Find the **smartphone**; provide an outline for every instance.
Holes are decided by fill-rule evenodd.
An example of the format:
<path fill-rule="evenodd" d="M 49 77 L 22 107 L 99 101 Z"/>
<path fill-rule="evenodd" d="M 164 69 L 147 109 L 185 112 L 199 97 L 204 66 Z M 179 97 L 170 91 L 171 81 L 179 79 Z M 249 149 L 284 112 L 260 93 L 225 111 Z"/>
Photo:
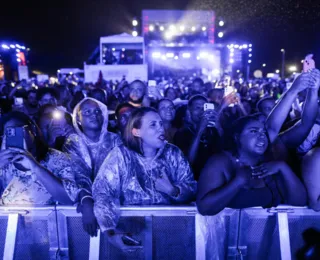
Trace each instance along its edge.
<path fill-rule="evenodd" d="M 14 100 L 14 105 L 17 106 L 23 106 L 24 100 L 23 102 L 23 98 L 19 97 L 15 97 Z"/>
<path fill-rule="evenodd" d="M 214 110 L 214 104 L 210 103 L 205 103 L 204 106 L 204 111 L 210 110 Z M 207 127 L 215 127 L 215 122 L 213 121 L 209 121 Z"/>
<path fill-rule="evenodd" d="M 6 139 L 6 148 L 12 147 L 17 148 L 24 149 L 24 128 L 26 127 L 7 127 L 5 131 Z"/>
<path fill-rule="evenodd" d="M 122 240 L 125 245 L 132 246 L 141 246 L 141 241 L 139 241 L 127 235 L 123 235 L 122 238 Z"/>
<path fill-rule="evenodd" d="M 225 91 L 224 96 L 228 96 L 230 94 L 234 92 L 234 87 L 230 86 L 226 86 L 228 87 L 225 87 Z"/>
<path fill-rule="evenodd" d="M 204 106 L 204 111 L 210 110 L 214 110 L 214 104 L 210 103 L 205 103 Z"/>
<path fill-rule="evenodd" d="M 155 80 L 149 80 L 148 82 L 148 86 L 151 87 L 156 87 L 156 85 L 157 85 Z"/>
<path fill-rule="evenodd" d="M 59 110 L 54 110 L 56 111 L 53 111 L 51 116 L 52 118 L 52 120 L 50 126 L 58 127 L 63 128 L 62 125 L 63 127 L 62 121 L 64 114 L 63 112 Z"/>

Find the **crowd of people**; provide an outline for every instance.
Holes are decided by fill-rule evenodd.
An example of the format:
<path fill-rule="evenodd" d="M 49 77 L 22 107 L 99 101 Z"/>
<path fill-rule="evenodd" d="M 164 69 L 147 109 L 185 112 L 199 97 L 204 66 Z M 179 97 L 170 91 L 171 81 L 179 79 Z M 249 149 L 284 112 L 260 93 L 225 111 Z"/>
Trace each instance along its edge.
<path fill-rule="evenodd" d="M 1 132 L 0 171 L 0 205 L 30 205 L 34 206 L 55 204 L 76 205 L 78 212 L 82 214 L 83 227 L 88 234 L 96 237 L 98 228 L 107 234 L 111 243 L 124 250 L 130 247 L 123 239 L 123 231 L 117 227 L 120 205 L 171 205 L 196 203 L 201 215 L 216 215 L 226 207 L 239 209 L 256 206 L 267 208 L 283 204 L 298 206 L 308 206 L 315 210 L 320 210 L 320 181 L 319 139 L 320 133 L 320 109 L 319 101 L 320 71 L 313 68 L 298 74 L 289 82 L 284 80 L 258 79 L 248 82 L 224 80 L 204 83 L 201 78 L 187 78 L 171 79 L 164 84 L 161 79 L 155 87 L 139 80 L 114 82 L 101 79 L 95 84 L 63 81 L 58 84 L 18 82 L 14 85 L 6 81 L 0 86 Z"/>

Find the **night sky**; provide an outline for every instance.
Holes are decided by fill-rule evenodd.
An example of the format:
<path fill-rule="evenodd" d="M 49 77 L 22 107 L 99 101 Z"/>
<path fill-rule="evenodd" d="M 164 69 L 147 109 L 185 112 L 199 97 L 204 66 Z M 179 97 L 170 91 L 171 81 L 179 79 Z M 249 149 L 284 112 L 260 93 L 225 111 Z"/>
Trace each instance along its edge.
<path fill-rule="evenodd" d="M 166 0 L 156 1 L 144 0 L 140 1 L 118 0 L 111 1 L 91 0 L 67 1 L 69 0 L 47 1 L 32 0 L 26 1 L 18 1 L 2 0 L 0 7 L 0 43 L 14 41 L 25 45 L 31 49 L 30 60 L 32 69 L 38 69 L 48 73 L 54 73 L 58 68 L 67 67 L 77 67 L 81 68 L 94 49 L 98 46 L 100 37 L 124 32 L 130 33 L 132 29 L 131 21 L 135 17 L 140 18 L 142 9 L 215 10 L 217 18 L 221 17 L 226 23 L 226 36 L 225 40 L 229 42 L 238 40 L 253 44 L 253 69 L 261 68 L 262 63 L 266 63 L 268 71 L 280 70 L 281 56 L 280 48 L 285 48 L 287 53 L 287 64 L 297 63 L 308 53 L 315 53 L 320 58 L 320 0 L 302 0 L 298 1 L 282 0 L 219 0 L 215 1 L 205 0 L 190 1 L 182 0 Z"/>

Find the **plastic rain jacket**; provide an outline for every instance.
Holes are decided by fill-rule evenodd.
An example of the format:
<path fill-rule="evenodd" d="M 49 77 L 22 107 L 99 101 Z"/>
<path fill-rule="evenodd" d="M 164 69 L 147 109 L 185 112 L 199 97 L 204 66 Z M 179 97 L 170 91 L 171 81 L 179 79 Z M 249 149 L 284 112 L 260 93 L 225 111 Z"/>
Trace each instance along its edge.
<path fill-rule="evenodd" d="M 116 227 L 119 217 L 119 209 L 120 205 L 152 205 L 187 204 L 195 199 L 196 186 L 191 169 L 187 160 L 178 147 L 167 143 L 163 148 L 159 150 L 156 156 L 150 163 L 146 159 L 139 154 L 129 149 L 123 145 L 115 148 L 111 151 L 101 167 L 93 185 L 94 211 L 102 232 Z M 155 189 L 153 180 L 163 173 L 166 174 L 173 185 L 180 189 L 180 194 L 175 198 L 160 192 Z"/>
<path fill-rule="evenodd" d="M 63 151 L 71 155 L 72 159 L 77 162 L 77 167 L 81 168 L 81 174 L 76 174 L 76 181 L 78 186 L 83 189 L 87 191 L 87 193 L 91 194 L 92 183 L 98 172 L 100 167 L 108 154 L 114 147 L 122 144 L 121 137 L 113 133 L 107 131 L 108 123 L 108 111 L 107 106 L 100 102 L 92 98 L 85 98 L 75 106 L 72 117 L 73 124 L 76 134 L 71 134 L 66 141 L 63 147 Z M 80 129 L 77 120 L 78 113 L 80 109 L 81 104 L 88 100 L 91 100 L 97 103 L 102 112 L 104 120 L 99 140 L 98 142 L 94 142 L 89 139 L 85 135 Z M 76 172 L 80 172 L 79 170 Z"/>

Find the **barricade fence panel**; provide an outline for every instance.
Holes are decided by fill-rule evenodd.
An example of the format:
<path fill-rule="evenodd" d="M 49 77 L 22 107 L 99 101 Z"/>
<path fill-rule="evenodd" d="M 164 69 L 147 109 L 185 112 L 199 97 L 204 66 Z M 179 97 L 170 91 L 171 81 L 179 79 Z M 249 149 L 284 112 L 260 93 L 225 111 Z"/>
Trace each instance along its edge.
<path fill-rule="evenodd" d="M 155 259 L 196 260 L 237 259 L 285 259 L 289 256 L 293 259 L 297 259 L 297 255 L 302 252 L 305 245 L 304 234 L 313 231 L 315 235 L 320 229 L 320 214 L 309 209 L 283 206 L 273 209 L 251 208 L 241 210 L 227 209 L 214 216 L 200 216 L 194 206 L 168 207 L 122 207 L 119 228 L 124 230 L 137 240 L 141 241 L 143 245 L 132 252 L 125 254 L 110 244 L 106 235 L 101 234 L 99 239 L 94 240 L 84 231 L 81 214 L 77 213 L 75 207 L 56 206 L 58 207 L 0 207 L 0 259 L 42 259 L 101 259 L 105 260 L 112 259 Z M 285 241 L 280 243 L 280 238 Z"/>
<path fill-rule="evenodd" d="M 0 224 L 4 224 L 4 226 L 0 226 L 0 230 L 6 230 L 0 234 L 0 248 L 4 243 L 4 249 L 2 252 L 2 258 L 7 260 L 14 259 L 18 260 L 37 259 L 41 260 L 50 259 L 55 259 L 55 256 L 58 249 L 58 241 L 56 229 L 57 224 L 55 216 L 55 207 L 41 207 L 37 208 L 33 207 L 0 207 Z M 16 221 L 12 221 L 14 216 L 17 216 Z M 3 221 L 5 217 L 7 221 Z"/>
<path fill-rule="evenodd" d="M 238 246 L 240 255 L 245 259 L 252 260 L 260 259 L 271 260 L 276 260 L 280 259 L 280 253 L 279 234 L 278 229 L 277 218 L 276 213 L 270 213 L 266 210 L 258 208 L 254 208 L 250 209 L 245 209 L 240 211 L 239 238 Z"/>

